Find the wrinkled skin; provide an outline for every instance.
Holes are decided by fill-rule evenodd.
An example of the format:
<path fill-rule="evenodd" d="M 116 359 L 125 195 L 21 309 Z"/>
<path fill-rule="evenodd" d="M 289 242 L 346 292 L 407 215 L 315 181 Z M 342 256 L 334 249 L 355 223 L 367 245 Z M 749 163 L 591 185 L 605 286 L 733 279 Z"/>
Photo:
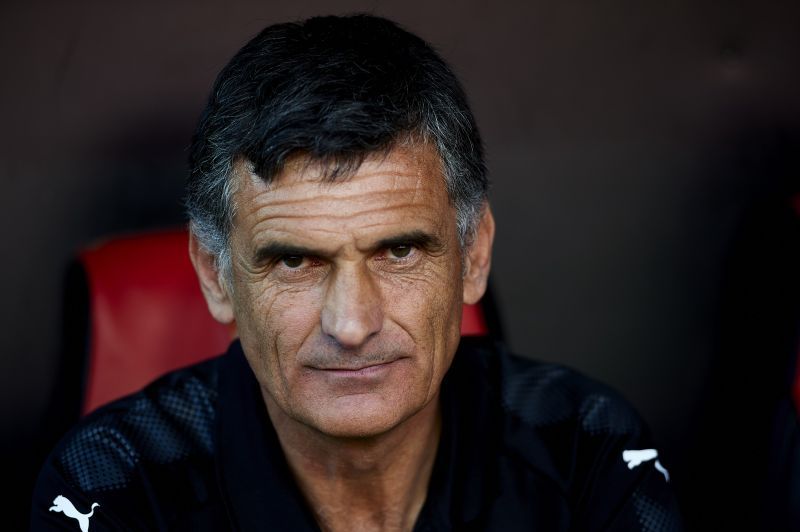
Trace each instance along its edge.
<path fill-rule="evenodd" d="M 331 438 L 367 438 L 385 434 L 432 405 L 458 345 L 462 302 L 475 303 L 486 289 L 494 225 L 487 205 L 473 246 L 462 251 L 456 233 L 455 210 L 449 201 L 436 150 L 424 144 L 396 148 L 387 155 L 368 158 L 354 175 L 332 183 L 321 180 L 319 167 L 298 156 L 268 185 L 248 171 L 247 161 L 238 161 L 235 170 L 238 187 L 234 198 L 237 206 L 231 237 L 232 267 L 230 291 L 215 272 L 214 259 L 192 239 L 190 252 L 212 313 L 219 321 L 236 323 L 245 354 L 261 386 L 271 416 L 276 425 L 296 423 Z"/>

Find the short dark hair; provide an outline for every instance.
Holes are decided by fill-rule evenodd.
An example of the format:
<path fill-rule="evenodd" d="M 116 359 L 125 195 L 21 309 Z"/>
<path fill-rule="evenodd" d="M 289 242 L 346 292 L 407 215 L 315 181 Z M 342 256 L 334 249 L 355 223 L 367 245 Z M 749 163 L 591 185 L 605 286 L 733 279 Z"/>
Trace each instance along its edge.
<path fill-rule="evenodd" d="M 240 50 L 218 75 L 191 144 L 186 203 L 191 228 L 201 245 L 216 256 L 219 269 L 228 275 L 230 266 L 229 234 L 235 210 L 233 168 L 236 159 L 246 158 L 255 174 L 268 181 L 278 174 L 289 157 L 300 153 L 322 163 L 327 178 L 334 179 L 354 173 L 367 155 L 388 151 L 404 139 L 433 143 L 438 150 L 450 200 L 456 209 L 458 232 L 462 247 L 470 244 L 486 198 L 488 186 L 481 139 L 462 86 L 444 61 L 429 44 L 386 19 L 363 14 L 343 17 L 328 16 L 268 26 Z"/>

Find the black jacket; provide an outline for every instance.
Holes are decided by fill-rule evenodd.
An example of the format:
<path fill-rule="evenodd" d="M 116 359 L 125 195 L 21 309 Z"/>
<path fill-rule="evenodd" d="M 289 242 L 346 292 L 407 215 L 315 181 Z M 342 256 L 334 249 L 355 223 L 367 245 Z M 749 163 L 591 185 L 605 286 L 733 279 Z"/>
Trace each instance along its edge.
<path fill-rule="evenodd" d="M 681 523 L 665 470 L 652 451 L 622 455 L 625 450 L 648 450 L 654 447 L 638 415 L 619 395 L 602 385 L 562 366 L 539 363 L 508 354 L 501 345 L 464 340 L 442 385 L 442 433 L 426 500 L 414 530 L 633 530 L 654 531 L 681 530 Z M 107 530 L 319 530 L 290 473 L 251 370 L 237 341 L 223 356 L 170 373 L 136 393 L 105 406 L 86 417 L 60 441 L 43 466 L 33 496 L 31 530 L 79 530 L 80 520 L 89 524 L 91 532 Z"/>

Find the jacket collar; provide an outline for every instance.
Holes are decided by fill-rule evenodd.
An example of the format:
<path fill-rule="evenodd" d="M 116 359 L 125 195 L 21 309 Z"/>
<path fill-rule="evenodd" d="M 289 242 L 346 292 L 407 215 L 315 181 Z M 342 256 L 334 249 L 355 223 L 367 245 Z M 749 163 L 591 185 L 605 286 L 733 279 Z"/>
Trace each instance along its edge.
<path fill-rule="evenodd" d="M 259 390 L 259 386 L 237 339 L 230 347 L 221 366 L 218 429 L 217 474 L 233 529 L 242 531 L 271 529 L 304 531 L 319 530 L 292 477 Z"/>
<path fill-rule="evenodd" d="M 257 381 L 237 339 L 230 347 L 222 361 L 220 373 L 216 472 L 233 530 L 263 530 L 265 526 L 280 529 L 302 531 L 320 530 L 291 473 L 264 404 Z M 426 500 L 415 527 L 415 531 L 432 530 L 449 530 L 476 520 L 486 503 L 485 492 L 490 475 L 487 469 L 488 459 L 494 452 L 489 448 L 492 431 L 483 425 L 482 420 L 495 417 L 485 411 L 490 403 L 485 386 L 480 386 L 475 380 L 486 380 L 488 368 L 477 362 L 475 350 L 464 347 L 463 340 L 452 366 L 445 377 L 440 394 L 442 413 L 442 431 Z"/>

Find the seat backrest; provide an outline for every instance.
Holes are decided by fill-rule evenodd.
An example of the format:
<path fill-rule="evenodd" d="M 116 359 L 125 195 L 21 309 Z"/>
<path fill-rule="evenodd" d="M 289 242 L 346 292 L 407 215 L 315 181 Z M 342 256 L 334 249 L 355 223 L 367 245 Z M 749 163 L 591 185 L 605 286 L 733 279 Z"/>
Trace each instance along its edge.
<path fill-rule="evenodd" d="M 155 378 L 171 370 L 197 362 L 224 352 L 235 334 L 235 330 L 218 323 L 210 316 L 188 255 L 188 236 L 185 230 L 174 230 L 123 237 L 105 241 L 82 252 L 78 258 L 85 277 L 88 307 L 87 338 L 82 344 L 86 348 L 85 380 L 82 408 L 84 414 L 112 400 L 137 390 Z M 463 307 L 462 335 L 479 336 L 488 332 L 483 309 L 477 305 Z"/>
<path fill-rule="evenodd" d="M 82 411 L 86 413 L 105 403 L 134 391 L 163 373 L 216 355 L 224 351 L 232 338 L 232 331 L 215 321 L 208 312 L 188 255 L 188 238 L 185 231 L 170 231 L 117 238 L 106 241 L 83 251 L 79 259 L 86 275 L 89 315 L 86 372 Z"/>

